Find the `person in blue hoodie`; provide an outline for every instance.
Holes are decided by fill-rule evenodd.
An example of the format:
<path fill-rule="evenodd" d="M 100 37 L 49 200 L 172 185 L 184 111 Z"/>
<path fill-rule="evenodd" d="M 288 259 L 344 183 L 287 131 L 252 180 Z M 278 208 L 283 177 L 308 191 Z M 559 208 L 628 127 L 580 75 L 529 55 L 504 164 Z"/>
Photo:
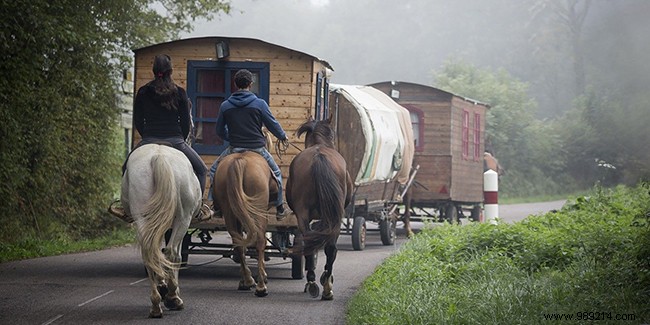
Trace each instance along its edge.
<path fill-rule="evenodd" d="M 277 209 L 276 216 L 279 221 L 287 215 L 283 202 L 282 177 L 280 169 L 266 148 L 266 138 L 261 128 L 265 126 L 276 138 L 285 143 L 285 148 L 288 140 L 285 132 L 270 110 L 266 101 L 257 97 L 250 89 L 253 82 L 253 75 L 249 70 L 241 69 L 233 77 L 238 90 L 231 95 L 228 99 L 221 104 L 216 123 L 216 133 L 223 139 L 229 141 L 230 146 L 223 151 L 220 156 L 213 164 L 210 169 L 210 181 L 212 186 L 218 164 L 222 158 L 230 154 L 245 151 L 253 151 L 258 153 L 266 159 L 278 183 L 278 193 L 274 203 Z M 220 209 L 213 199 L 213 208 L 218 216 L 220 213 Z"/>

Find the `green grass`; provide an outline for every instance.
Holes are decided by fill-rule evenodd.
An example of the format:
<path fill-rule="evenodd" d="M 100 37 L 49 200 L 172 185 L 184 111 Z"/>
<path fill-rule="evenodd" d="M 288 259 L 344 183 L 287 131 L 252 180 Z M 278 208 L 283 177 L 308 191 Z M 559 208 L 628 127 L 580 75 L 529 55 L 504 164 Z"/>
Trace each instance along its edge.
<path fill-rule="evenodd" d="M 39 257 L 58 255 L 72 253 L 98 250 L 135 243 L 135 231 L 132 226 L 127 228 L 119 228 L 107 235 L 97 238 L 81 240 L 71 240 L 67 238 L 61 238 L 50 240 L 45 240 L 29 236 L 16 243 L 0 243 L 0 262 L 4 262 Z"/>
<path fill-rule="evenodd" d="M 347 313 L 347 324 L 549 324 L 551 314 L 581 316 L 583 312 L 604 312 L 601 324 L 621 323 L 615 317 L 634 317 L 634 324 L 650 321 L 650 196 L 647 185 L 632 189 L 622 188 L 611 190 L 595 189 L 589 199 L 579 198 L 574 206 L 565 207 L 559 212 L 530 217 L 520 223 L 491 225 L 474 223 L 466 226 L 445 225 L 424 230 L 403 246 L 399 253 L 389 258 L 363 283 L 362 287 L 349 303 Z"/>

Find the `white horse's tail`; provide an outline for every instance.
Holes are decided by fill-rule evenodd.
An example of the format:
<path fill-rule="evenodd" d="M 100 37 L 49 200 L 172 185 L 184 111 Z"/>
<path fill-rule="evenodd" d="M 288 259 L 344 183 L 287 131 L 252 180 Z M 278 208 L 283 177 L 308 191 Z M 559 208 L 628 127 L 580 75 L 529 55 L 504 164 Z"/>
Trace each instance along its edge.
<path fill-rule="evenodd" d="M 153 194 L 144 211 L 142 218 L 141 231 L 138 232 L 138 242 L 141 248 L 142 257 L 145 264 L 154 273 L 159 276 L 163 277 L 167 271 L 177 266 L 168 260 L 162 252 L 162 245 L 166 231 L 172 227 L 179 199 L 176 184 L 174 180 L 172 167 L 163 155 L 154 155 L 151 160 L 151 165 L 153 173 Z"/>

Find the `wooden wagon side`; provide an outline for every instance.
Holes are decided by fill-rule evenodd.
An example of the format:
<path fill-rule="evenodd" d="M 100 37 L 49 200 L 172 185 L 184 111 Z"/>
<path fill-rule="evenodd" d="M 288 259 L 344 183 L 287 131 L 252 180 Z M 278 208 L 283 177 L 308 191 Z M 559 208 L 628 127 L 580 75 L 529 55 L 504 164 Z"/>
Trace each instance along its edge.
<path fill-rule="evenodd" d="M 244 67 L 254 73 L 253 92 L 268 102 L 273 113 L 286 132 L 291 142 L 300 142 L 295 136 L 295 131 L 310 116 L 323 115 L 326 106 L 328 81 L 332 68 L 326 61 L 305 53 L 256 39 L 215 36 L 185 39 L 157 44 L 134 50 L 135 56 L 135 90 L 144 85 L 153 78 L 152 68 L 154 56 L 167 53 L 172 59 L 174 81 L 186 89 L 192 105 L 192 115 L 196 131 L 192 145 L 209 168 L 228 143 L 216 136 L 215 127 L 220 104 L 236 90 L 233 79 L 234 73 Z M 226 256 L 232 254 L 231 244 L 214 244 L 209 233 L 226 230 L 221 219 L 205 222 L 193 222 L 183 244 L 184 262 L 189 254 L 220 254 Z M 293 215 L 281 223 L 271 223 L 272 239 L 268 249 L 277 251 L 292 244 L 288 242 L 297 230 L 297 224 Z M 280 167 L 286 183 L 290 163 L 299 150 L 290 146 L 282 157 L 278 157 L 275 150 L 269 150 Z M 302 278 L 302 258 L 292 262 L 292 278 Z M 142 137 L 133 129 L 132 145 L 139 142 Z"/>
<path fill-rule="evenodd" d="M 465 207 L 471 209 L 471 218 L 478 221 L 483 197 L 483 159 L 487 105 L 474 100 L 462 97 L 433 87 L 405 82 L 378 82 L 370 85 L 389 95 L 397 102 L 410 111 L 416 137 L 414 164 L 420 165 L 420 170 L 415 180 L 416 184 L 411 188 L 410 206 L 420 209 L 420 213 L 432 216 L 426 209 L 437 209 L 440 216 L 455 223 Z"/>
<path fill-rule="evenodd" d="M 212 134 L 219 106 L 234 90 L 218 91 L 202 91 L 198 75 L 203 71 L 215 71 L 224 70 L 233 73 L 224 75 L 226 87 L 233 87 L 231 77 L 237 69 L 246 68 L 254 72 L 260 71 L 261 78 L 255 82 L 259 87 L 258 96 L 266 100 L 275 116 L 286 131 L 291 142 L 298 141 L 294 136 L 295 130 L 310 116 L 314 116 L 317 108 L 323 105 L 322 93 L 326 93 L 327 79 L 332 70 L 331 66 L 325 61 L 308 54 L 256 39 L 224 37 L 200 37 L 180 40 L 153 45 L 135 50 L 135 90 L 152 80 L 152 66 L 155 55 L 163 53 L 171 56 L 174 70 L 172 79 L 186 89 L 192 103 L 194 124 L 198 132 L 197 141 L 193 145 L 201 155 L 206 164 L 210 166 L 222 151 L 223 147 L 212 147 L 210 141 L 221 141 Z M 285 156 L 279 157 L 272 152 L 285 177 L 287 177 L 289 163 L 299 151 L 290 147 Z M 229 55 L 221 59 L 217 57 L 216 43 L 227 44 Z M 139 142 L 141 136 L 134 130 L 133 143 Z"/>

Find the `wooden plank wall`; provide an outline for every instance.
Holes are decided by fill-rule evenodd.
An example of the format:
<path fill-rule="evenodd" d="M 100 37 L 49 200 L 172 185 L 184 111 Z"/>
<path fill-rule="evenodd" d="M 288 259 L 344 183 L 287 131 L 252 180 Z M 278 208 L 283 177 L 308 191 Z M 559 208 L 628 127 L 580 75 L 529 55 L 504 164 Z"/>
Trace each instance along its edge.
<path fill-rule="evenodd" d="M 301 147 L 304 142 L 295 138 L 295 131 L 313 112 L 316 89 L 315 82 L 317 73 L 325 68 L 322 63 L 309 55 L 260 41 L 248 39 L 230 39 L 230 61 L 270 62 L 269 107 L 284 129 L 291 142 Z M 172 42 L 137 50 L 135 60 L 135 89 L 141 87 L 153 78 L 152 68 L 154 55 L 165 53 L 171 56 L 174 69 L 172 77 L 176 83 L 187 89 L 187 60 L 216 60 L 215 46 L 216 38 L 201 38 Z M 270 151 L 281 169 L 285 178 L 288 176 L 288 167 L 292 159 L 299 151 L 291 146 L 281 160 L 276 154 L 273 147 Z M 208 168 L 217 157 L 204 154 L 203 158 Z M 134 130 L 134 144 L 141 139 Z"/>
<path fill-rule="evenodd" d="M 463 202 L 479 202 L 483 201 L 482 184 L 482 156 L 480 161 L 473 161 L 473 117 L 475 112 L 481 114 L 481 154 L 484 149 L 485 111 L 485 105 L 478 105 L 446 92 L 427 86 L 409 83 L 397 83 L 393 86 L 389 81 L 370 85 L 390 95 L 392 89 L 399 90 L 399 97 L 395 101 L 406 107 L 414 107 L 422 111 L 424 116 L 422 150 L 414 152 L 414 164 L 420 164 L 420 169 L 415 179 L 417 183 L 413 187 L 412 193 L 414 202 L 425 205 L 442 200 L 451 200 Z M 462 109 L 468 110 L 470 114 L 470 153 L 469 160 L 462 158 Z"/>
<path fill-rule="evenodd" d="M 451 102 L 452 110 L 452 173 L 451 196 L 453 200 L 464 202 L 483 202 L 483 163 L 484 141 L 485 117 L 485 106 L 479 104 L 475 104 L 458 97 L 454 97 Z M 469 111 L 469 156 L 465 158 L 462 157 L 462 117 L 463 111 Z M 473 141 L 474 133 L 474 114 L 477 113 L 481 115 L 480 140 L 479 156 L 475 160 L 474 153 L 474 145 Z"/>

